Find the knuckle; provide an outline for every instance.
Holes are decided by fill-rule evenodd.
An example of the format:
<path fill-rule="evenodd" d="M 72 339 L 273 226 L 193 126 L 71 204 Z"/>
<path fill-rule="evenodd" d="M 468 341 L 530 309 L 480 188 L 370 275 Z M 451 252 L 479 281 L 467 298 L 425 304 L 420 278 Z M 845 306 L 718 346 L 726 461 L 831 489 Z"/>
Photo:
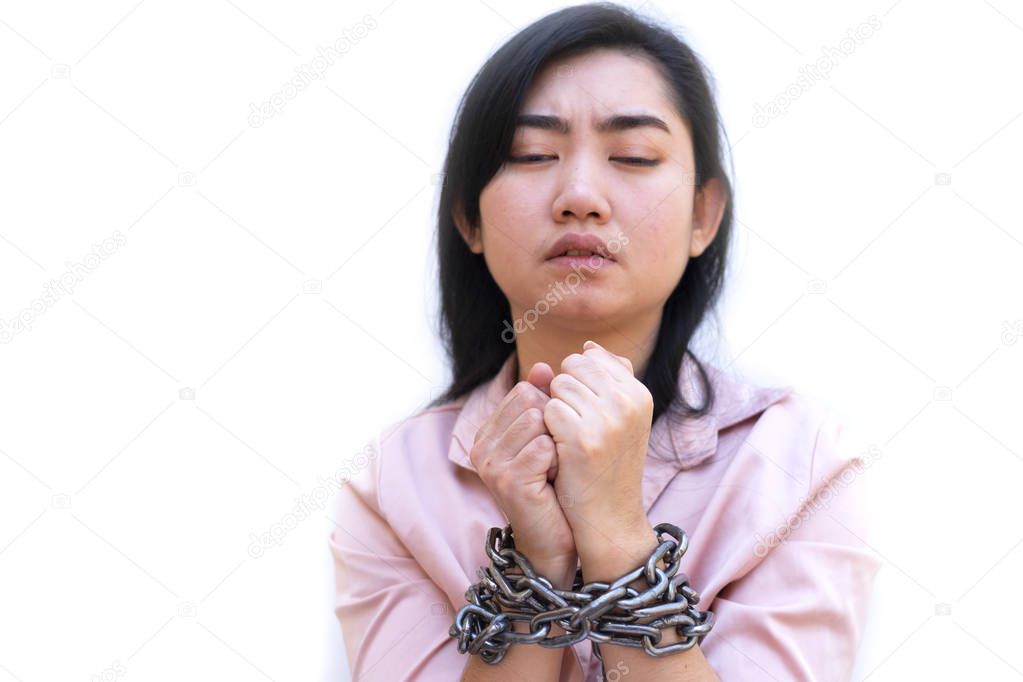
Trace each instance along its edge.
<path fill-rule="evenodd" d="M 493 462 L 485 459 L 475 465 L 478 472 L 481 478 L 486 481 L 490 481 L 494 479 Z"/>
<path fill-rule="evenodd" d="M 651 409 L 653 405 L 653 396 L 649 389 L 644 385 L 640 383 L 631 394 L 630 400 L 641 413 Z"/>
<path fill-rule="evenodd" d="M 523 414 L 528 425 L 537 426 L 543 423 L 544 419 L 544 411 L 539 407 L 528 407 Z"/>
<path fill-rule="evenodd" d="M 611 398 L 615 403 L 625 407 L 631 406 L 633 402 L 632 397 L 629 392 L 621 388 L 617 388 L 611 392 Z"/>
<path fill-rule="evenodd" d="M 591 455 L 599 450 L 599 442 L 593 436 L 587 435 L 582 435 L 579 440 L 579 447 L 582 452 L 588 455 Z"/>
<path fill-rule="evenodd" d="M 553 451 L 555 446 L 553 439 L 549 434 L 544 433 L 534 439 L 535 447 L 540 451 L 546 453 Z"/>
<path fill-rule="evenodd" d="M 576 366 L 578 363 L 584 359 L 584 355 L 577 353 L 571 353 L 562 360 L 561 367 L 564 368 L 568 368 Z"/>
<path fill-rule="evenodd" d="M 539 441 L 542 436 L 538 435 L 527 442 L 520 451 L 519 456 L 528 456 L 538 451 L 540 447 Z"/>
<path fill-rule="evenodd" d="M 516 383 L 512 390 L 515 394 L 516 397 L 522 397 L 530 395 L 535 387 L 529 382 L 525 380 L 521 380 Z"/>
<path fill-rule="evenodd" d="M 523 401 L 526 406 L 533 408 L 538 408 L 542 406 L 545 400 L 545 396 L 539 389 L 534 386 L 531 386 L 529 391 L 526 392 L 523 397 Z"/>
<path fill-rule="evenodd" d="M 514 402 L 520 406 L 537 406 L 541 405 L 545 396 L 542 391 L 532 384 L 527 381 L 519 381 L 513 389 L 515 394 L 513 398 Z"/>
<path fill-rule="evenodd" d="M 554 451 L 553 442 L 548 434 L 541 434 L 530 441 L 522 449 L 517 457 L 512 460 L 513 466 L 516 462 L 522 465 L 531 467 L 536 465 L 538 461 L 547 461 L 551 456 Z"/>

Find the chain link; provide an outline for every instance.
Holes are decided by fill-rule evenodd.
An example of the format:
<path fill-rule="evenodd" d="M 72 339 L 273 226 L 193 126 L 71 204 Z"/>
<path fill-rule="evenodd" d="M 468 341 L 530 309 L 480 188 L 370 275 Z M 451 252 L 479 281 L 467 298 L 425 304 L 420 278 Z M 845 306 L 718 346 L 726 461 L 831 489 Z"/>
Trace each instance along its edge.
<path fill-rule="evenodd" d="M 448 634 L 458 639 L 459 653 L 477 654 L 488 664 L 498 664 L 512 644 L 536 644 L 548 648 L 563 648 L 589 638 L 595 656 L 603 663 L 597 644 L 605 643 L 640 648 L 653 657 L 688 650 L 709 633 L 715 622 L 714 613 L 695 609 L 700 596 L 689 584 L 687 574 L 679 572 L 682 557 L 688 548 L 688 535 L 680 528 L 668 522 L 653 527 L 658 545 L 643 564 L 610 583 L 595 581 L 584 584 L 581 568 L 577 570 L 571 590 L 558 589 L 544 576 L 536 573 L 526 556 L 515 550 L 512 526 L 489 529 L 485 549 L 491 565 L 477 569 L 478 582 L 465 592 L 467 603 L 457 613 Z M 660 646 L 663 630 L 673 626 L 682 641 Z M 515 632 L 514 622 L 529 623 L 529 632 Z M 641 577 L 647 584 L 641 592 L 630 585 Z M 564 630 L 566 634 L 551 635 L 552 622 Z"/>

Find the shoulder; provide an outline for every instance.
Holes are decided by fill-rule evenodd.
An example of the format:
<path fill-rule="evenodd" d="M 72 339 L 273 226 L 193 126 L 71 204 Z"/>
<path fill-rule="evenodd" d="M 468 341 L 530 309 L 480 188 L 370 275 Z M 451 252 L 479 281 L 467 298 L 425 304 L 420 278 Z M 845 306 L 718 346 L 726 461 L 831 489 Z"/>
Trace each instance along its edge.
<path fill-rule="evenodd" d="M 799 470 L 808 484 L 806 493 L 812 493 L 822 484 L 845 468 L 862 464 L 863 458 L 857 449 L 861 444 L 848 417 L 818 397 L 793 391 L 763 411 L 756 425 L 756 433 L 761 442 L 769 444 L 774 452 L 787 464 Z"/>
<path fill-rule="evenodd" d="M 796 466 L 808 465 L 817 433 L 828 419 L 837 418 L 821 399 L 801 392 L 794 384 L 763 385 L 732 374 L 705 362 L 705 367 L 713 393 L 711 409 L 706 422 L 717 434 L 717 453 L 713 459 L 717 461 L 730 458 L 741 444 L 751 444 L 763 450 L 772 450 L 776 459 L 780 457 Z"/>
<path fill-rule="evenodd" d="M 721 431 L 717 456 L 693 473 L 699 476 L 691 484 L 695 489 L 707 488 L 706 499 L 699 500 L 705 511 L 697 529 L 699 535 L 716 538 L 716 542 L 726 548 L 717 553 L 726 560 L 712 569 L 704 567 L 704 577 L 712 577 L 719 586 L 748 572 L 785 538 L 853 545 L 866 535 L 867 489 L 863 463 L 868 462 L 858 433 L 849 427 L 848 418 L 821 398 L 792 389 L 759 411 Z"/>
<path fill-rule="evenodd" d="M 749 433 L 755 433 L 765 443 L 794 456 L 799 456 L 793 450 L 805 453 L 811 452 L 818 432 L 826 421 L 835 417 L 830 408 L 820 399 L 791 389 L 766 406 L 756 414 L 748 425 Z"/>
<path fill-rule="evenodd" d="M 713 477 L 730 468 L 742 469 L 748 483 L 763 475 L 770 485 L 779 472 L 787 474 L 790 481 L 800 481 L 808 484 L 800 491 L 796 485 L 793 491 L 807 492 L 818 473 L 825 471 L 850 455 L 840 444 L 845 418 L 820 397 L 801 392 L 795 384 L 762 384 L 732 373 L 704 360 L 701 364 L 707 378 L 706 387 L 712 391 L 707 412 L 697 416 L 679 418 L 671 412 L 670 433 L 682 468 L 703 470 Z M 705 392 L 696 378 L 695 363 L 690 362 L 684 368 L 679 390 L 691 405 L 707 402 Z"/>
<path fill-rule="evenodd" d="M 735 447 L 746 445 L 747 449 L 756 450 L 769 455 L 778 463 L 802 480 L 810 481 L 819 465 L 849 459 L 853 456 L 846 447 L 845 430 L 847 418 L 819 398 L 790 388 L 744 420 L 724 426 L 719 433 L 723 442 L 732 441 Z M 723 448 L 727 451 L 735 448 Z"/>

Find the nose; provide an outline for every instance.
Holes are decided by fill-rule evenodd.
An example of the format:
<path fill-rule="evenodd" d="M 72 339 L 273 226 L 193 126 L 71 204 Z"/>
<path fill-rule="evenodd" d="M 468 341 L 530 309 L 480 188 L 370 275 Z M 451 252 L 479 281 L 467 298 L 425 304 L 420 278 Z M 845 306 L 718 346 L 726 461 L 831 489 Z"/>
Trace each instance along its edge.
<path fill-rule="evenodd" d="M 606 196 L 603 179 L 591 160 L 576 159 L 570 164 L 566 164 L 564 172 L 560 175 L 558 193 L 552 205 L 553 218 L 556 223 L 569 222 L 573 217 L 581 223 L 592 217 L 598 224 L 606 223 L 610 218 L 610 206 Z"/>

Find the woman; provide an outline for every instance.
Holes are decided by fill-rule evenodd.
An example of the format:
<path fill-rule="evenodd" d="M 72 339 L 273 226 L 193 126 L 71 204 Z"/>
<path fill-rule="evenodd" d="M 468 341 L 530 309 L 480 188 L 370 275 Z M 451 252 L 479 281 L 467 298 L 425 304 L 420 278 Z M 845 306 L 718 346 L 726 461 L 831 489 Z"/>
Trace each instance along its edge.
<path fill-rule="evenodd" d="M 694 680 L 848 680 L 863 629 L 871 583 L 881 561 L 864 547 L 863 500 L 856 459 L 841 446 L 840 426 L 828 412 L 788 388 L 759 388 L 735 380 L 691 354 L 690 341 L 722 290 L 732 219 L 732 187 L 723 169 L 720 123 L 704 66 L 679 37 L 619 6 L 600 3 L 563 9 L 526 27 L 493 55 L 476 75 L 461 104 L 448 149 L 437 221 L 443 336 L 453 365 L 452 386 L 426 409 L 388 428 L 369 444 L 367 465 L 339 492 L 338 527 L 329 537 L 337 574 L 337 610 L 354 679 L 522 680 L 677 679 L 684 671 Z M 490 527 L 512 526 L 515 546 L 555 588 L 568 590 L 579 567 L 586 582 L 611 581 L 642 564 L 658 544 L 651 527 L 664 521 L 685 529 L 691 541 L 681 566 L 715 625 L 699 644 L 669 655 L 651 656 L 642 649 L 584 640 L 562 649 L 515 643 L 495 665 L 460 652 L 449 628 L 480 568 L 490 563 L 483 547 Z M 666 628 L 660 645 L 681 641 L 676 630 Z"/>

